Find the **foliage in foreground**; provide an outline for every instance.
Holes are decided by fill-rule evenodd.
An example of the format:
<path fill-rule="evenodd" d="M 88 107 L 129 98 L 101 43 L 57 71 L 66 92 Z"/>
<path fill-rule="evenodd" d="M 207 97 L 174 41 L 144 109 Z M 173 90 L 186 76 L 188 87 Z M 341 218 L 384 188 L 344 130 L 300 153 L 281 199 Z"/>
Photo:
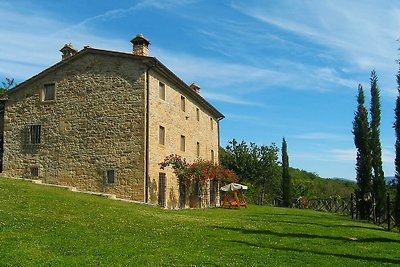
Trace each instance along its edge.
<path fill-rule="evenodd" d="M 251 205 L 248 209 L 165 210 L 143 205 L 114 201 L 99 197 L 66 191 L 62 189 L 32 184 L 27 182 L 0 178 L 0 251 L 1 265 L 6 266 L 370 266 L 399 266 L 400 234 L 392 232 L 387 232 L 376 226 L 355 221 L 333 214 L 304 210 L 258 206 Z"/>

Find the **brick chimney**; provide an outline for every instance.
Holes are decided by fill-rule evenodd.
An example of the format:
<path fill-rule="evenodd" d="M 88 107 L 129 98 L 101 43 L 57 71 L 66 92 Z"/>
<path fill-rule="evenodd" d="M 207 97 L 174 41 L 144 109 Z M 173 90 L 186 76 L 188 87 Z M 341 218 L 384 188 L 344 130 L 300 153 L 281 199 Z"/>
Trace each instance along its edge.
<path fill-rule="evenodd" d="M 131 40 L 131 42 L 133 45 L 133 53 L 134 55 L 143 56 L 149 56 L 149 49 L 148 47 L 150 43 L 150 40 L 146 38 L 141 34 L 138 34 L 136 37 Z"/>
<path fill-rule="evenodd" d="M 62 51 L 62 60 L 65 60 L 71 57 L 77 53 L 78 51 L 73 47 L 71 43 L 67 44 L 65 44 L 60 50 L 61 53 Z"/>
<path fill-rule="evenodd" d="M 192 83 L 189 87 L 194 91 L 199 94 L 200 92 L 200 86 L 194 83 Z"/>

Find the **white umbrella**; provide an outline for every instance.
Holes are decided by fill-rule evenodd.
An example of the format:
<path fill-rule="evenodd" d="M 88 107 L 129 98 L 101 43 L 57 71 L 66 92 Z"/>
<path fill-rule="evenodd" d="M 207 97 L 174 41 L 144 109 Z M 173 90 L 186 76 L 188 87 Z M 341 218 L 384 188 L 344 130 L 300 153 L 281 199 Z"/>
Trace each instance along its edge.
<path fill-rule="evenodd" d="M 231 183 L 229 184 L 228 184 L 220 188 L 220 190 L 225 191 L 235 191 L 240 189 L 244 189 L 245 190 L 249 188 L 247 186 L 235 183 Z"/>

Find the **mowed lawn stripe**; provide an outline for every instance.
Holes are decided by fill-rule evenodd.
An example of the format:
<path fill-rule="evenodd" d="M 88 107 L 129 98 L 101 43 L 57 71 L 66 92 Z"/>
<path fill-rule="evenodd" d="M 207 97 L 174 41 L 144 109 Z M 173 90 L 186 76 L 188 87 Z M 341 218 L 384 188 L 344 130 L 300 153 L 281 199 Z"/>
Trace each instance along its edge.
<path fill-rule="evenodd" d="M 388 232 L 377 226 L 334 214 L 305 210 L 250 205 L 248 209 L 219 209 L 165 210 L 155 207 L 112 200 L 96 196 L 72 192 L 63 189 L 34 184 L 27 181 L 0 178 L 0 266 L 393 266 L 400 265 L 400 234 L 396 232 Z"/>

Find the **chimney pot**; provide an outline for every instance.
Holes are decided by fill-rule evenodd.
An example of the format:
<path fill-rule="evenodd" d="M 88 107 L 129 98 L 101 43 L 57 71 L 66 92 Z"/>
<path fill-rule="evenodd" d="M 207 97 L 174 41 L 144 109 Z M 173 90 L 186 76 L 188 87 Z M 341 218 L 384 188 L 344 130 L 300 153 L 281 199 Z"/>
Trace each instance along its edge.
<path fill-rule="evenodd" d="M 192 83 L 189 87 L 194 91 L 199 94 L 200 92 L 200 86 L 194 83 Z"/>
<path fill-rule="evenodd" d="M 62 60 L 65 60 L 71 57 L 77 53 L 79 51 L 73 47 L 71 43 L 68 44 L 65 44 L 60 50 L 61 53 L 62 51 Z"/>
<path fill-rule="evenodd" d="M 138 34 L 136 37 L 131 40 L 131 42 L 133 45 L 133 53 L 134 55 L 143 56 L 149 56 L 149 49 L 148 47 L 150 43 L 150 40 L 144 37 L 143 34 Z"/>

